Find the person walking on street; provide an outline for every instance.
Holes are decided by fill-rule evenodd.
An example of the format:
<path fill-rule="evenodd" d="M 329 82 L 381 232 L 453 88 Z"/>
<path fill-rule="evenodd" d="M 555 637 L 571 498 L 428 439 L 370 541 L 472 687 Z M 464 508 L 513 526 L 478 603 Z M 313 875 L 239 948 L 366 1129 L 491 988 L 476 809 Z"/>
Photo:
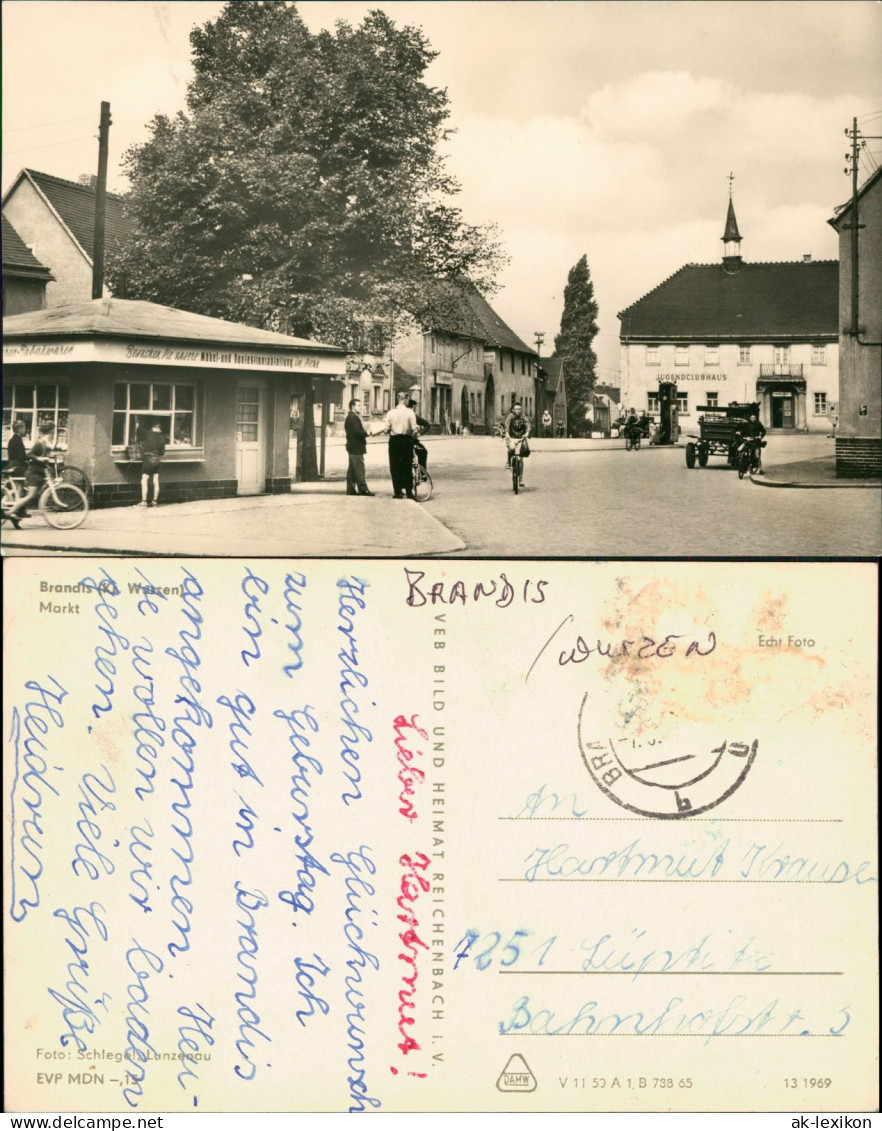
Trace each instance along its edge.
<path fill-rule="evenodd" d="M 407 407 L 406 401 L 408 396 L 407 392 L 398 392 L 396 407 L 388 412 L 385 417 L 385 430 L 390 433 L 389 444 L 389 459 L 394 498 L 399 499 L 405 496 L 414 500 L 412 467 L 413 437 L 419 435 L 419 427 L 413 410 Z"/>
<path fill-rule="evenodd" d="M 21 518 L 28 517 L 28 508 L 37 498 L 45 480 L 46 467 L 54 452 L 53 438 L 55 427 L 51 422 L 39 425 L 39 436 L 28 454 L 25 475 L 25 495 L 3 517 L 9 520 L 17 529 Z"/>
<path fill-rule="evenodd" d="M 7 450 L 7 462 L 4 468 L 7 475 L 20 477 L 24 476 L 27 465 L 27 453 L 23 438 L 27 427 L 24 420 L 16 420 L 13 425 L 13 433 L 10 437 Z"/>
<path fill-rule="evenodd" d="M 550 437 L 551 435 L 552 417 L 550 412 L 547 408 L 543 413 L 542 418 L 542 423 L 545 437 Z"/>
<path fill-rule="evenodd" d="M 348 460 L 348 466 L 346 484 L 346 495 L 374 496 L 367 486 L 365 474 L 365 461 L 367 433 L 360 415 L 357 411 L 358 399 L 352 399 L 349 403 L 349 411 L 344 422 Z"/>
<path fill-rule="evenodd" d="M 165 453 L 166 442 L 159 423 L 154 421 L 149 431 L 141 437 L 140 445 L 142 457 L 141 478 L 141 502 L 137 505 L 141 507 L 158 506 L 159 490 L 159 474 L 162 458 Z M 148 503 L 149 488 L 152 479 L 153 497 Z"/>

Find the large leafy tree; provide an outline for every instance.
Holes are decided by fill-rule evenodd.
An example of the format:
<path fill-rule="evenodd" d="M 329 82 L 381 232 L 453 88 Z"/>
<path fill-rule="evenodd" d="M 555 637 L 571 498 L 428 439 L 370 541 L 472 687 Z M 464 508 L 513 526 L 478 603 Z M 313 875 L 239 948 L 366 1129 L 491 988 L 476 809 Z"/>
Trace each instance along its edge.
<path fill-rule="evenodd" d="M 334 30 L 311 34 L 293 3 L 229 2 L 217 19 L 190 33 L 195 75 L 188 88 L 187 113 L 153 118 L 148 142 L 128 150 L 123 163 L 132 184 L 128 207 L 136 232 L 108 271 L 115 292 L 351 346 L 362 328 L 378 322 L 393 327 L 401 310 L 419 311 L 427 283 L 436 277 L 468 275 L 480 286 L 490 286 L 501 256 L 492 229 L 469 226 L 451 200 L 459 186 L 446 174 L 439 147 L 447 135 L 447 93 L 425 83 L 425 73 L 435 55 L 419 28 L 397 26 L 381 11 L 371 11 L 356 28 L 341 20 Z"/>
<path fill-rule="evenodd" d="M 598 328 L 597 320 L 598 308 L 587 262 L 587 256 L 583 255 L 570 270 L 564 293 L 564 306 L 559 333 L 555 338 L 555 356 L 563 359 L 568 403 L 568 430 L 571 435 L 577 435 L 584 431 L 586 411 L 596 379 L 596 355 L 592 347 Z"/>

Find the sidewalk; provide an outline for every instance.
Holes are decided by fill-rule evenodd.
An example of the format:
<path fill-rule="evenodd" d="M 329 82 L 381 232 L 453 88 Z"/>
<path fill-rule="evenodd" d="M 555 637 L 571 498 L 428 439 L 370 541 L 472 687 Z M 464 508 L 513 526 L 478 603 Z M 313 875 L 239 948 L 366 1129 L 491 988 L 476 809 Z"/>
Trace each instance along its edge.
<path fill-rule="evenodd" d="M 828 455 L 818 458 L 775 465 L 764 469 L 764 475 L 751 475 L 752 482 L 760 486 L 771 487 L 819 489 L 828 488 L 882 488 L 882 478 L 839 479 L 835 476 L 835 455 Z"/>
<path fill-rule="evenodd" d="M 255 496 L 162 505 L 156 508 L 123 507 L 93 510 L 81 528 L 70 531 L 52 529 L 38 516 L 24 520 L 19 530 L 3 522 L 2 550 L 19 555 L 57 551 L 145 556 L 346 557 L 403 557 L 446 554 L 464 549 L 465 544 L 416 502 L 378 497 L 352 497 L 341 493 L 339 484 L 325 482 L 293 495 Z"/>

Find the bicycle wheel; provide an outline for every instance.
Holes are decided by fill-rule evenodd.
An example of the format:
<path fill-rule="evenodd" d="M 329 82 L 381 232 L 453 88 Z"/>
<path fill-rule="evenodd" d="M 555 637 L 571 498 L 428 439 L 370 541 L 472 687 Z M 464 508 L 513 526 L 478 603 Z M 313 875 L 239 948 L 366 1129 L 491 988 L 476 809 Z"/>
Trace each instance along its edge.
<path fill-rule="evenodd" d="M 86 494 L 87 499 L 91 499 L 92 484 L 87 474 L 81 468 L 71 465 L 65 465 L 60 471 L 60 478 L 66 483 L 72 484 L 82 490 Z"/>
<path fill-rule="evenodd" d="M 521 457 L 517 455 L 513 455 L 511 464 L 512 470 L 512 476 L 513 490 L 515 494 L 519 494 L 519 488 L 521 472 Z"/>
<path fill-rule="evenodd" d="M 9 479 L 5 479 L 2 485 L 2 511 L 5 513 L 12 509 L 14 505 L 18 502 L 20 495 L 14 482 Z"/>
<path fill-rule="evenodd" d="M 739 479 L 743 479 L 748 469 L 750 457 L 748 452 L 744 451 L 740 453 L 738 461 L 738 475 Z"/>
<path fill-rule="evenodd" d="M 56 481 L 45 488 L 40 497 L 39 509 L 51 526 L 60 529 L 74 529 L 83 523 L 89 511 L 89 505 L 85 492 L 75 485 L 60 481 Z"/>
<path fill-rule="evenodd" d="M 431 478 L 426 470 L 419 465 L 414 469 L 414 493 L 417 501 L 423 502 L 428 501 L 431 497 L 433 489 L 433 484 Z"/>
<path fill-rule="evenodd" d="M 627 451 L 631 451 L 633 444 L 632 440 L 630 436 L 626 436 L 625 445 Z"/>

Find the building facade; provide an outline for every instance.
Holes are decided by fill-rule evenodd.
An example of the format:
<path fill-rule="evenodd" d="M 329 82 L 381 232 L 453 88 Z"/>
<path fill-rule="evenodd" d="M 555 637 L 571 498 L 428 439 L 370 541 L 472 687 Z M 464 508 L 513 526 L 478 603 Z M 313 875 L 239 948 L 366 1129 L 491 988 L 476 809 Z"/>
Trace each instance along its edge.
<path fill-rule="evenodd" d="M 655 415 L 659 411 L 658 384 L 676 383 L 680 428 L 696 427 L 701 408 L 737 402 L 759 402 L 762 422 L 772 431 L 832 432 L 839 400 L 838 269 L 837 261 L 814 261 L 807 255 L 801 262 L 745 263 L 740 256 L 740 237 L 731 199 L 725 229 L 723 262 L 716 265 L 688 264 L 620 314 L 622 406 Z"/>
<path fill-rule="evenodd" d="M 829 222 L 839 234 L 840 252 L 839 323 L 841 330 L 839 353 L 839 422 L 836 435 L 836 475 L 844 478 L 882 475 L 882 169 L 877 169 L 857 193 L 857 199 L 843 206 Z"/>
<path fill-rule="evenodd" d="M 545 402 L 552 416 L 553 423 L 552 428 L 553 436 L 567 435 L 567 414 L 568 408 L 565 367 L 563 359 L 554 357 L 540 358 L 539 365 L 545 376 Z"/>
<path fill-rule="evenodd" d="M 7 217 L 2 215 L 2 304 L 4 317 L 46 308 L 46 289 L 54 277 L 46 266 L 39 261 L 21 238 Z"/>
<path fill-rule="evenodd" d="M 420 316 L 421 325 L 395 343 L 395 365 L 402 376 L 419 394 L 420 411 L 437 431 L 488 433 L 509 411 L 517 399 L 536 427 L 544 401 L 544 374 L 540 373 L 537 354 L 512 331 L 474 286 L 466 282 L 439 284 L 427 310 Z"/>
<path fill-rule="evenodd" d="M 52 278 L 46 289 L 46 305 L 51 307 L 91 301 L 96 195 L 95 178 L 85 177 L 80 184 L 29 169 L 23 169 L 2 199 L 2 212 L 37 258 L 51 270 Z M 123 197 L 107 192 L 105 202 L 105 239 L 108 250 L 123 240 L 132 226 L 123 214 Z"/>
<path fill-rule="evenodd" d="M 143 302 L 101 299 L 75 305 L 18 315 L 5 320 L 3 331 L 4 377 L 3 442 L 5 447 L 14 420 L 25 422 L 27 439 L 33 439 L 40 424 L 51 423 L 67 462 L 82 468 L 93 482 L 95 506 L 131 503 L 139 499 L 140 437 L 154 422 L 159 423 L 167 444 L 162 473 L 165 501 L 289 491 L 302 465 L 302 445 L 312 441 L 312 421 L 307 422 L 307 405 L 338 397 L 345 368 L 345 352 L 334 347 Z"/>

